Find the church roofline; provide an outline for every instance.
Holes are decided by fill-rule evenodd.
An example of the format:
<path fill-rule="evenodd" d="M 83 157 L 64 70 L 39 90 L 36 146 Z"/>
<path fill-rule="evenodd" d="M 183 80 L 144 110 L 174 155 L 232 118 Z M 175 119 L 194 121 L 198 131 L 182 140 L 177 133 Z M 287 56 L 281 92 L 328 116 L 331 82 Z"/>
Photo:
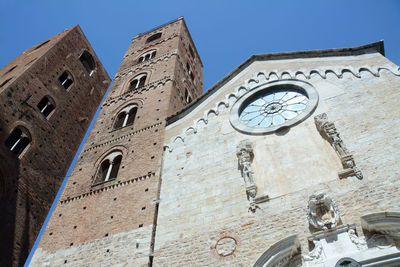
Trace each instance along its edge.
<path fill-rule="evenodd" d="M 280 60 L 302 58 L 325 57 L 343 56 L 360 55 L 375 51 L 385 56 L 384 45 L 384 41 L 380 39 L 380 41 L 360 46 L 347 48 L 341 48 L 317 50 L 304 51 L 271 53 L 265 54 L 253 55 L 241 64 L 231 72 L 219 81 L 189 105 L 166 119 L 167 125 L 169 125 L 184 117 L 224 85 L 234 76 L 235 76 L 254 61 L 269 60 Z"/>

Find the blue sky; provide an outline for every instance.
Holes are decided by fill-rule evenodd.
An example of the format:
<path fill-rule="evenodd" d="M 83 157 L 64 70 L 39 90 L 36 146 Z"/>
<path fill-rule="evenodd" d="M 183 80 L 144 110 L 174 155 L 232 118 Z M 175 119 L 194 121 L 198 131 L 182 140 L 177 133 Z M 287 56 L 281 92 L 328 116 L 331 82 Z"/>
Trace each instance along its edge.
<path fill-rule="evenodd" d="M 309 1 L 228 1 L 224 0 L 202 1 L 175 0 L 167 1 L 82 1 L 74 0 L 64 1 L 24 0 L 2 0 L 0 4 L 0 68 L 26 49 L 74 25 L 79 24 L 110 76 L 114 77 L 123 56 L 134 36 L 183 15 L 204 65 L 204 90 L 209 88 L 253 54 L 348 47 L 357 46 L 384 39 L 386 56 L 396 64 L 400 64 L 400 36 L 399 32 L 400 14 L 400 1 Z"/>

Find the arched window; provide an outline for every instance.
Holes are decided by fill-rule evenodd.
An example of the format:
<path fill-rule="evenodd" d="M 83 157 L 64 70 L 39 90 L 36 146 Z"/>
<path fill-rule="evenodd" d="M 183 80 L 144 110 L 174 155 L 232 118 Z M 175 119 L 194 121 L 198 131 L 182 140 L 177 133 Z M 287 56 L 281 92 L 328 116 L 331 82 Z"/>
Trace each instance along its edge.
<path fill-rule="evenodd" d="M 92 56 L 89 52 L 85 50 L 81 55 L 79 58 L 79 59 L 86 70 L 89 73 L 90 77 L 93 73 L 95 69 L 95 64 L 94 60 Z"/>
<path fill-rule="evenodd" d="M 136 116 L 137 110 L 137 106 L 135 105 L 129 105 L 120 111 L 120 112 L 117 116 L 117 118 L 114 125 L 114 129 L 117 129 L 125 127 L 133 124 Z"/>
<path fill-rule="evenodd" d="M 94 184 L 97 184 L 109 181 L 114 180 L 117 178 L 118 172 L 121 164 L 122 158 L 122 152 L 120 151 L 113 151 L 104 158 L 100 165 L 96 174 L 96 178 L 95 179 Z"/>
<path fill-rule="evenodd" d="M 72 84 L 73 82 L 73 78 L 71 74 L 67 71 L 64 71 L 59 78 L 59 81 L 61 85 L 62 85 L 64 89 L 68 89 Z"/>
<path fill-rule="evenodd" d="M 186 104 L 188 104 L 192 102 L 192 99 L 189 93 L 188 89 L 186 89 L 185 92 L 185 100 Z"/>
<path fill-rule="evenodd" d="M 162 34 L 163 33 L 157 33 L 149 37 L 146 41 L 146 43 L 148 43 L 160 38 Z"/>
<path fill-rule="evenodd" d="M 50 114 L 55 108 L 56 105 L 55 104 L 54 100 L 49 96 L 44 96 L 40 102 L 38 103 L 37 107 L 43 115 L 44 115 L 47 119 Z"/>
<path fill-rule="evenodd" d="M 130 82 L 129 90 L 135 90 L 144 86 L 145 85 L 146 77 L 147 77 L 146 74 L 141 74 L 137 76 Z"/>
<path fill-rule="evenodd" d="M 156 53 L 156 51 L 154 50 L 152 51 L 150 51 L 145 53 L 141 56 L 139 57 L 138 62 L 139 63 L 147 61 L 155 57 Z"/>
<path fill-rule="evenodd" d="M 29 132 L 26 128 L 19 126 L 18 125 L 11 133 L 8 137 L 5 142 L 6 147 L 13 153 L 18 157 L 28 146 L 31 141 L 31 136 Z"/>

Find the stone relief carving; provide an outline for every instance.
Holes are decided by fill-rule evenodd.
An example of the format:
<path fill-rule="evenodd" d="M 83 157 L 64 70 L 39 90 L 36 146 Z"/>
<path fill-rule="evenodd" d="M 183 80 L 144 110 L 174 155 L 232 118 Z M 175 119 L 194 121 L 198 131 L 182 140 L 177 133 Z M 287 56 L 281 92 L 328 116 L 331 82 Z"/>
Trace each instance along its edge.
<path fill-rule="evenodd" d="M 308 255 L 302 255 L 304 261 L 307 262 L 311 262 L 314 264 L 322 262 L 324 260 L 323 249 L 321 242 L 322 241 L 316 240 L 311 241 L 314 243 L 314 247 L 312 251 L 310 251 Z"/>
<path fill-rule="evenodd" d="M 367 244 L 367 243 L 364 238 L 358 237 L 354 229 L 349 229 L 348 231 L 349 237 L 352 243 L 356 245 L 357 249 L 361 250 L 368 249 Z"/>
<path fill-rule="evenodd" d="M 234 253 L 235 250 L 237 245 L 236 240 L 232 237 L 227 236 L 229 237 L 224 237 L 219 240 L 218 241 L 215 247 L 216 251 L 219 256 L 225 257 L 230 255 Z"/>
<path fill-rule="evenodd" d="M 318 193 L 310 196 L 307 209 L 307 216 L 310 224 L 315 228 L 321 230 L 327 230 L 335 228 L 338 224 L 340 220 L 340 216 L 339 211 L 336 204 L 327 194 L 323 193 Z"/>
<path fill-rule="evenodd" d="M 241 141 L 237 147 L 236 154 L 238 158 L 239 166 L 243 179 L 244 179 L 247 196 L 250 202 L 250 210 L 254 212 L 257 207 L 254 200 L 257 194 L 257 187 L 254 181 L 254 173 L 251 165 L 254 157 L 253 150 L 251 142 L 247 139 Z"/>
<path fill-rule="evenodd" d="M 339 133 L 338 133 L 334 123 L 328 120 L 328 116 L 325 112 L 314 117 L 314 120 L 317 128 L 320 133 L 332 146 L 339 157 L 343 166 L 343 170 L 338 173 L 340 179 L 345 178 L 351 176 L 355 176 L 359 179 L 363 178 L 362 172 L 360 170 L 356 165 L 352 154 L 349 153 L 342 140 Z"/>

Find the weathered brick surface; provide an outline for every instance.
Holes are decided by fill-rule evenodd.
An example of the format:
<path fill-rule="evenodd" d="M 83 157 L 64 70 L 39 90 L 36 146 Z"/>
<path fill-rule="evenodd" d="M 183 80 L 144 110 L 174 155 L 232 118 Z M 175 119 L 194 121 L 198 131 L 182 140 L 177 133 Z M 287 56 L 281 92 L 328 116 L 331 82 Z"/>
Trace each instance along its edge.
<path fill-rule="evenodd" d="M 0 221 L 0 237 L 2 241 L 0 247 L 0 266 L 19 266 L 24 263 L 68 168 L 96 110 L 110 82 L 111 81 L 81 30 L 79 26 L 75 26 L 25 51 L 19 56 L 0 70 L 1 98 L 0 112 L 2 116 L 0 120 L 0 161 L 8 163 L 1 167 L 1 182 L 6 185 L 1 200 L 0 208 L 3 212 Z M 18 159 L 11 153 L 5 145 L 5 140 L 16 126 L 22 126 L 28 129 L 33 139 L 29 146 Z M 55 109 L 46 119 L 36 106 L 45 95 L 51 96 L 57 105 Z M 78 58 L 85 49 L 93 56 L 96 66 L 95 72 L 90 77 Z M 59 77 L 66 69 L 72 74 L 74 81 L 66 91 L 59 82 Z"/>
<path fill-rule="evenodd" d="M 160 171 L 163 151 L 163 137 L 165 129 L 165 118 L 185 106 L 184 96 L 186 88 L 190 89 L 195 97 L 201 94 L 202 86 L 202 64 L 196 53 L 193 58 L 189 53 L 189 44 L 195 49 L 182 18 L 144 34 L 137 35 L 126 53 L 107 96 L 102 106 L 101 111 L 66 186 L 39 245 L 39 249 L 32 261 L 31 266 L 41 266 L 46 263 L 52 267 L 63 253 L 69 253 L 73 266 L 106 266 L 111 261 L 113 266 L 139 266 L 147 264 L 152 253 L 153 223 L 155 218 L 158 199 Z M 115 149 L 121 150 L 123 156 L 117 179 L 96 186 L 92 185 L 102 158 Z M 139 107 L 133 125 L 115 130 L 113 126 L 119 111 L 129 104 L 135 104 Z M 133 91 L 128 89 L 130 82 L 136 75 L 146 72 L 147 78 L 144 87 Z M 144 254 L 136 259 L 134 253 L 136 244 L 134 240 L 137 233 L 145 240 L 140 246 Z M 156 57 L 150 60 L 138 64 L 138 60 L 141 55 L 156 48 Z M 196 73 L 194 85 L 185 66 L 189 61 Z M 147 44 L 147 38 L 158 32 L 162 32 L 162 37 Z M 109 244 L 111 253 L 104 255 L 105 243 Z M 121 238 L 126 239 L 127 246 L 117 243 Z M 79 255 L 71 255 L 80 250 Z"/>

